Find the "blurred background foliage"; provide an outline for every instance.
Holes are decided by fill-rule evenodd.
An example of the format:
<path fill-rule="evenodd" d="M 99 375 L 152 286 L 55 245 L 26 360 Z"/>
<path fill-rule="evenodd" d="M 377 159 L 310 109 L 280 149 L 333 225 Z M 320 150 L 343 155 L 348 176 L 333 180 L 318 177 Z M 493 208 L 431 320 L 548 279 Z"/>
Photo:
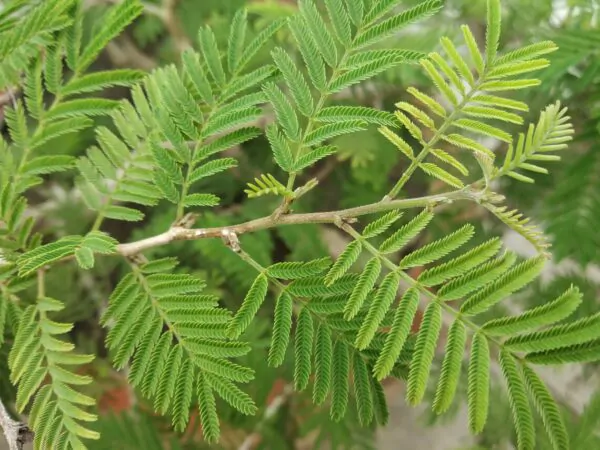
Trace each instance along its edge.
<path fill-rule="evenodd" d="M 529 121 L 535 120 L 540 109 L 558 98 L 568 107 L 576 129 L 576 140 L 549 175 L 535 177 L 535 185 L 506 181 L 499 189 L 508 196 L 510 205 L 528 212 L 551 236 L 557 270 L 512 302 L 515 308 L 545 303 L 574 282 L 582 288 L 586 304 L 580 315 L 597 309 L 600 280 L 600 138 L 600 0 L 503 0 L 503 48 L 507 48 L 552 38 L 561 48 L 550 56 L 553 65 L 538 76 L 544 80 L 540 88 L 520 92 L 532 111 Z M 151 409 L 127 390 L 124 375 L 110 370 L 98 318 L 122 270 L 114 260 L 104 259 L 93 274 L 76 270 L 75 265 L 60 265 L 48 274 L 47 293 L 67 303 L 62 321 L 75 322 L 74 338 L 82 350 L 100 355 L 88 370 L 101 382 L 97 397 L 103 414 L 99 427 L 104 439 L 94 448 L 159 449 L 204 448 L 197 420 L 192 420 L 187 433 L 175 437 L 166 420 L 152 415 Z M 291 362 L 275 372 L 266 366 L 272 307 L 265 307 L 263 320 L 251 329 L 247 338 L 255 348 L 243 363 L 254 368 L 257 375 L 249 391 L 261 409 L 255 417 L 244 417 L 222 404 L 223 439 L 217 448 L 376 448 L 374 430 L 361 429 L 353 412 L 341 423 L 331 423 L 328 412 L 314 407 L 305 393 L 293 393 L 288 389 L 293 369 Z M 146 0 L 144 14 L 125 33 L 109 45 L 97 68 L 132 67 L 148 70 L 168 64 L 177 64 L 182 47 L 195 44 L 197 31 L 202 24 L 210 24 L 220 40 L 225 41 L 234 11 L 243 6 L 251 13 L 253 34 L 277 18 L 291 14 L 296 8 L 294 0 Z M 337 139 L 338 159 L 328 158 L 304 176 L 320 179 L 320 188 L 306 195 L 295 208 L 296 212 L 344 208 L 377 201 L 389 190 L 404 168 L 397 151 L 373 129 Z M 266 215 L 276 207 L 277 198 L 247 199 L 243 191 L 245 183 L 262 173 L 279 174 L 264 138 L 257 138 L 242 147 L 230 150 L 241 163 L 237 169 L 209 178 L 210 190 L 221 197 L 223 206 L 200 217 L 197 223 L 207 227 L 235 223 Z M 181 272 L 198 273 L 232 310 L 236 310 L 254 276 L 253 270 L 218 241 L 204 240 L 154 248 L 148 256 L 179 255 Z M 242 236 L 243 248 L 264 266 L 274 261 L 309 259 L 339 252 L 340 246 L 331 230 L 312 225 L 286 227 Z M 70 175 L 55 176 L 33 191 L 30 198 L 47 242 L 63 235 L 86 233 L 92 219 L 73 185 Z M 436 48 L 440 36 L 457 37 L 460 24 L 468 23 L 483 41 L 486 0 L 447 0 L 442 13 L 392 38 L 396 46 L 428 52 Z M 393 104 L 407 97 L 405 89 L 412 85 L 427 93 L 432 88 L 417 66 L 404 65 L 337 96 L 338 104 L 367 105 L 393 111 Z M 492 393 L 491 421 L 473 448 L 503 448 L 513 442 L 510 411 L 499 386 Z M 432 239 L 467 219 L 481 227 L 480 240 L 506 231 L 482 209 L 456 204 L 442 213 L 442 220 L 423 239 Z M 150 211 L 142 226 L 107 222 L 105 229 L 123 243 L 167 230 L 174 212 L 164 203 Z M 573 449 L 600 448 L 600 438 L 592 431 L 600 421 L 600 396 L 595 396 L 582 414 L 568 409 L 569 425 L 575 437 Z M 53 141 L 43 152 L 51 153 L 56 146 L 77 156 L 83 154 L 94 138 L 92 129 Z M 115 0 L 86 0 L 86 33 L 89 37 L 102 23 L 102 15 Z M 405 196 L 424 196 L 440 188 L 437 184 L 417 175 L 406 189 Z M 6 348 L 0 348 L 0 397 L 11 398 L 13 389 L 6 381 Z M 272 43 L 289 48 L 290 36 L 283 28 Z M 590 384 L 600 371 L 595 367 L 587 367 L 580 376 Z M 104 94 L 112 99 L 127 96 L 127 90 L 111 89 Z M 507 150 L 496 142 L 485 143 L 501 155 Z M 268 51 L 254 62 L 258 67 L 269 59 Z M 527 244 L 517 241 L 516 250 L 527 254 Z M 5 103 L 9 101 L 8 91 L 0 95 Z M 402 9 L 418 2 L 406 0 Z M 423 426 L 439 419 L 427 417 Z"/>

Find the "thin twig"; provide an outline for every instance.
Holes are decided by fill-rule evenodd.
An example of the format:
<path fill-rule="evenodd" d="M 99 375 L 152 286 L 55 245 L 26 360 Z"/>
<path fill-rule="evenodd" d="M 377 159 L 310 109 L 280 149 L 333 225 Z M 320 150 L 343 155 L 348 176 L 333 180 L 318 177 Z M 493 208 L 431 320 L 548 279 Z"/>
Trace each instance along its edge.
<path fill-rule="evenodd" d="M 332 224 L 341 219 L 346 220 L 353 219 L 360 216 L 398 209 L 404 209 L 420 207 L 430 207 L 459 200 L 481 201 L 484 193 L 467 188 L 448 193 L 415 198 L 389 201 L 384 203 L 380 202 L 342 210 L 300 214 L 289 214 L 271 215 L 239 224 L 224 227 L 204 228 L 193 229 L 176 226 L 161 234 L 134 242 L 119 245 L 118 249 L 119 253 L 125 256 L 131 256 L 151 248 L 164 245 L 179 240 L 195 240 L 209 238 L 221 238 L 227 233 L 233 233 L 237 235 L 287 225 L 327 223 Z"/>
<path fill-rule="evenodd" d="M 14 421 L 9 414 L 0 398 L 0 425 L 2 428 L 10 450 L 22 450 L 24 445 L 25 444 L 33 440 L 33 434 L 32 432 L 25 423 Z"/>

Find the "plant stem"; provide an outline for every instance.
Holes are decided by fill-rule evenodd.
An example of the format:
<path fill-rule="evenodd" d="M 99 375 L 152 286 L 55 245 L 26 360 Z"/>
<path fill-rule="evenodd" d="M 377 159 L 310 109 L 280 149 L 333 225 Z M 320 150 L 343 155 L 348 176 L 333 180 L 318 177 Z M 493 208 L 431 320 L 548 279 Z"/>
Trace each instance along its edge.
<path fill-rule="evenodd" d="M 271 215 L 234 225 L 222 227 L 189 229 L 182 227 L 174 227 L 163 233 L 138 241 L 119 245 L 118 250 L 121 255 L 130 256 L 154 247 L 164 245 L 177 240 L 194 240 L 208 238 L 222 238 L 229 233 L 237 235 L 287 225 L 328 223 L 332 224 L 341 219 L 350 220 L 360 216 L 388 211 L 396 209 L 406 209 L 422 207 L 430 207 L 459 200 L 479 201 L 482 194 L 467 187 L 462 189 L 443 194 L 434 195 L 410 199 L 404 199 L 385 202 L 380 202 L 342 210 L 334 211 L 299 214 L 291 214 Z"/>

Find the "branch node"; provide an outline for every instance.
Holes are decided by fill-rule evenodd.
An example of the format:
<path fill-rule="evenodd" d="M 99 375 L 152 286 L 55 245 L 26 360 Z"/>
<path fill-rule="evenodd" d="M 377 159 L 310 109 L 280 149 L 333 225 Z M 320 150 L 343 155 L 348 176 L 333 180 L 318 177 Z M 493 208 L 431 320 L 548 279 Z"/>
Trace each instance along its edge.
<path fill-rule="evenodd" d="M 336 215 L 333 220 L 333 223 L 339 228 L 343 230 L 344 226 L 352 224 L 357 222 L 357 219 L 352 217 L 343 217 L 339 215 Z"/>
<path fill-rule="evenodd" d="M 223 241 L 229 248 L 236 253 L 241 253 L 241 248 L 240 243 L 238 237 L 236 233 L 225 227 L 221 232 L 221 234 Z"/>
<path fill-rule="evenodd" d="M 172 228 L 183 228 L 188 229 L 192 227 L 196 221 L 198 217 L 198 213 L 187 213 L 181 218 L 175 222 L 172 226 Z"/>

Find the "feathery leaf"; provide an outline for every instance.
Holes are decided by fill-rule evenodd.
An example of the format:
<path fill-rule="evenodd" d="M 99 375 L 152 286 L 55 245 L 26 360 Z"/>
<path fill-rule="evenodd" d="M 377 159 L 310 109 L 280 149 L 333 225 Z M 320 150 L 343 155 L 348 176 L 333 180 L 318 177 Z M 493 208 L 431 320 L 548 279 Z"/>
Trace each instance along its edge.
<path fill-rule="evenodd" d="M 513 417 L 513 422 L 515 426 L 517 435 L 517 441 L 519 450 L 523 450 L 535 448 L 535 431 L 532 413 L 528 398 L 522 373 L 512 355 L 506 351 L 500 352 L 500 363 L 505 380 L 507 384 L 508 395 Z"/>
<path fill-rule="evenodd" d="M 571 287 L 561 295 L 553 301 L 529 310 L 519 315 L 494 319 L 485 323 L 482 328 L 489 336 L 509 336 L 543 326 L 553 324 L 571 315 L 579 306 L 582 300 L 582 296 L 579 290 L 575 287 Z"/>
<path fill-rule="evenodd" d="M 444 352 L 445 356 L 442 364 L 442 368 L 433 403 L 433 410 L 438 414 L 446 412 L 450 407 L 455 395 L 459 380 L 466 339 L 466 329 L 464 324 L 459 320 L 455 320 L 448 331 L 448 338 Z"/>
<path fill-rule="evenodd" d="M 473 336 L 468 373 L 468 407 L 469 427 L 472 433 L 477 434 L 483 431 L 488 415 L 489 408 L 490 358 L 489 347 L 487 339 L 482 333 L 477 333 Z"/>
<path fill-rule="evenodd" d="M 409 335 L 414 317 L 417 311 L 419 303 L 419 293 L 414 289 L 409 289 L 404 294 L 395 313 L 392 326 L 386 338 L 384 346 L 373 369 L 375 377 L 380 380 L 386 377 L 392 370 Z"/>

